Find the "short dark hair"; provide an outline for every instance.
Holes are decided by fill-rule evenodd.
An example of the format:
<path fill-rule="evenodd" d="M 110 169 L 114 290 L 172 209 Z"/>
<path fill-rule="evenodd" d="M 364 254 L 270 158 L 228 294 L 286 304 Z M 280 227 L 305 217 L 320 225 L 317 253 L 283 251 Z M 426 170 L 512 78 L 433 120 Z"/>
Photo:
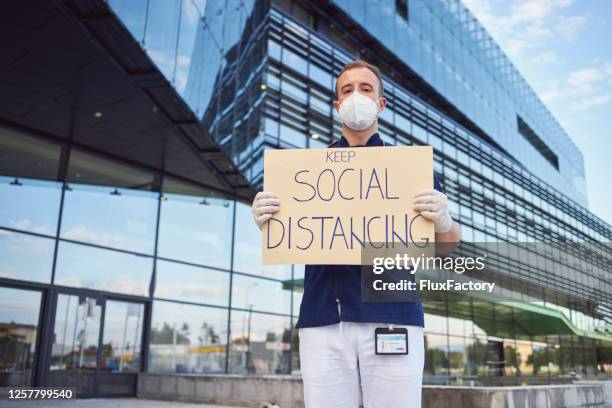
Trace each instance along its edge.
<path fill-rule="evenodd" d="M 338 91 L 338 80 L 344 72 L 352 69 L 359 68 L 366 68 L 370 70 L 378 78 L 379 84 L 379 97 L 383 97 L 384 91 L 383 82 L 379 68 L 365 61 L 361 60 L 355 60 L 344 65 L 344 66 L 338 75 L 335 85 L 335 89 L 336 97 L 339 98 Z"/>

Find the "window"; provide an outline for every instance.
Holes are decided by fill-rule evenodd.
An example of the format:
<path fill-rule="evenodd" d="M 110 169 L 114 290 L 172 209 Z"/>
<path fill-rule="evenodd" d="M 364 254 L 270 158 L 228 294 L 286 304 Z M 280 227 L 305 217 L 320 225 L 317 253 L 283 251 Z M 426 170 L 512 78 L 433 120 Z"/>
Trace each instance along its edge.
<path fill-rule="evenodd" d="M 3 198 L 0 208 L 0 225 L 14 229 L 55 236 L 56 232 L 61 192 L 61 183 L 27 179 L 0 177 L 0 194 Z M 44 205 L 30 205 L 36 203 L 44 203 Z"/>
<path fill-rule="evenodd" d="M 105 319 L 104 317 L 103 346 L 106 349 L 102 356 L 101 366 L 112 372 L 138 372 L 139 370 L 141 351 L 141 340 L 144 311 L 144 304 L 138 303 L 109 300 L 106 302 Z M 120 391 L 118 386 L 104 382 L 100 385 L 105 388 L 107 392 L 116 391 Z"/>
<path fill-rule="evenodd" d="M 0 386 L 27 386 L 31 385 L 32 366 L 35 354 L 41 296 L 40 292 L 0 287 L 0 337 Z"/>
<path fill-rule="evenodd" d="M 448 375 L 449 359 L 447 337 L 433 334 L 426 334 L 425 337 L 426 350 L 425 361 L 426 361 L 424 371 L 428 375 Z"/>
<path fill-rule="evenodd" d="M 56 270 L 55 283 L 60 285 L 89 288 L 105 291 L 147 296 L 151 277 L 153 262 L 152 258 L 110 250 L 97 248 L 86 245 L 65 242 L 61 242 L 58 249 L 58 256 Z"/>
<path fill-rule="evenodd" d="M 281 47 L 277 42 L 270 40 L 268 40 L 268 56 L 277 60 L 281 60 Z"/>
<path fill-rule="evenodd" d="M 235 273 L 233 277 L 232 286 L 232 307 L 248 310 L 252 310 L 276 313 L 289 315 L 291 311 L 290 298 L 291 293 L 285 282 L 259 278 Z"/>
<path fill-rule="evenodd" d="M 229 272 L 220 271 L 167 261 L 158 260 L 156 269 L 155 296 L 160 298 L 212 305 L 225 306 L 229 305 L 229 282 L 230 276 Z"/>
<path fill-rule="evenodd" d="M 24 234 L 0 229 L 0 277 L 47 283 L 50 283 L 55 240 L 48 238 L 43 238 L 28 234 Z"/>
<path fill-rule="evenodd" d="M 153 311 L 151 327 L 151 339 L 149 363 L 150 372 L 203 373 L 225 373 L 225 353 L 227 338 L 227 321 L 228 311 L 224 309 L 162 301 L 155 301 L 153 305 Z"/>
<path fill-rule="evenodd" d="M 283 64 L 287 65 L 301 74 L 306 75 L 307 73 L 307 61 L 303 58 L 285 47 L 282 53 L 282 60 Z"/>
<path fill-rule="evenodd" d="M 229 269 L 231 257 L 232 224 L 233 216 L 233 202 L 223 198 L 211 197 L 211 192 L 200 188 L 192 187 L 189 192 L 184 190 L 191 185 L 166 177 L 164 181 L 164 198 L 161 205 L 159 232 L 158 255 L 162 257 L 219 268 Z M 180 194 L 170 194 L 169 192 L 178 190 Z"/>
<path fill-rule="evenodd" d="M 176 47 L 180 8 L 180 1 L 174 0 L 170 1 L 154 0 L 148 5 L 147 14 L 147 22 L 153 29 L 146 30 L 144 42 L 147 46 L 147 51 L 151 57 L 166 77 L 167 79 L 172 80 L 176 57 Z"/>
<path fill-rule="evenodd" d="M 153 254 L 158 197 L 157 193 L 111 187 L 78 185 L 74 184 L 65 194 L 62 223 L 60 234 L 62 238 L 77 241 L 90 243 L 102 246 L 148 254 Z"/>
<path fill-rule="evenodd" d="M 0 174 L 9 175 L 39 179 L 56 180 L 58 175 L 58 169 L 61 146 L 45 141 L 0 126 L 0 158 Z"/>
<path fill-rule="evenodd" d="M 253 220 L 250 205 L 237 203 L 236 214 L 236 231 L 234 257 L 234 269 L 238 271 L 270 277 L 284 279 L 289 279 L 291 276 L 291 265 L 263 265 L 261 262 L 261 242 L 262 236 Z"/>
<path fill-rule="evenodd" d="M 280 138 L 281 142 L 285 142 L 289 144 L 293 147 L 299 147 L 301 148 L 306 147 L 306 136 L 303 132 L 298 131 L 291 127 L 283 124 L 281 124 L 280 129 Z"/>
<path fill-rule="evenodd" d="M 289 370 L 291 358 L 291 322 L 289 317 L 262 314 L 249 311 L 233 311 L 231 315 L 231 333 L 229 363 L 229 372 L 233 374 L 289 374 Z"/>
<path fill-rule="evenodd" d="M 57 296 L 57 304 L 55 324 L 52 336 L 51 357 L 49 380 L 49 385 L 56 386 L 76 386 L 76 391 L 82 393 L 93 393 L 95 387 L 94 382 L 95 370 L 98 366 L 97 356 L 103 304 L 97 299 L 84 296 L 61 294 Z M 80 381 L 70 382 L 71 375 L 75 375 Z M 110 354 L 107 348 L 105 354 Z"/>
<path fill-rule="evenodd" d="M 395 4 L 396 6 L 396 12 L 402 17 L 406 20 L 408 20 L 408 0 L 396 0 Z"/>
<path fill-rule="evenodd" d="M 120 162 L 108 160 L 73 148 L 70 154 L 70 159 L 67 177 L 70 187 L 65 193 L 60 237 L 72 240 L 91 243 L 102 246 L 149 254 L 153 253 L 158 201 L 158 194 L 150 191 L 153 180 L 153 174 Z"/>
<path fill-rule="evenodd" d="M 326 90 L 331 89 L 332 85 L 332 77 L 329 72 L 323 69 L 312 63 L 309 66 L 309 78 L 322 85 Z"/>
<path fill-rule="evenodd" d="M 521 117 L 517 115 L 517 127 L 519 132 L 541 155 L 557 170 L 559 170 L 559 163 L 557 155 L 549 148 L 546 144 L 531 128 Z"/>

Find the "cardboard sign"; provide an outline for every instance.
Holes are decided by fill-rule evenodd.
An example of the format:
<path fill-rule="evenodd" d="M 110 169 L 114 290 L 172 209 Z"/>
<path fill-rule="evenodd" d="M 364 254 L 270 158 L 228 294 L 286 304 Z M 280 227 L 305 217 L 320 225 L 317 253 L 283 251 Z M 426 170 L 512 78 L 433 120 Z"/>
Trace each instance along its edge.
<path fill-rule="evenodd" d="M 348 264 L 357 265 L 361 263 L 361 252 L 369 243 L 393 248 L 434 241 L 434 224 L 412 210 L 414 197 L 418 192 L 433 188 L 433 151 L 431 146 L 397 147 L 377 147 L 266 150 L 264 154 L 264 191 L 275 193 L 280 201 L 280 210 L 264 225 L 262 239 L 264 264 Z"/>

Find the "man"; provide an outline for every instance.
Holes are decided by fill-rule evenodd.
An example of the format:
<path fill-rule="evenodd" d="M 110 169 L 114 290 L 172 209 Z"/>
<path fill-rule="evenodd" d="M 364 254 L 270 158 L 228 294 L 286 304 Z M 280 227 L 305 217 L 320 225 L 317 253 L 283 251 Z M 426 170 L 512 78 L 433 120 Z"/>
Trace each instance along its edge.
<path fill-rule="evenodd" d="M 306 408 L 358 408 L 361 394 L 365 408 L 420 407 L 424 350 L 423 328 L 424 324 L 423 308 L 421 302 L 361 302 L 361 271 L 359 265 L 306 265 L 303 297 L 297 326 L 299 330 L 301 370 Z M 383 146 L 383 142 L 378 133 L 378 116 L 386 105 L 379 68 L 359 60 L 347 64 L 342 70 L 336 82 L 337 99 L 333 104 L 343 123 L 341 139 L 328 147 Z M 434 188 L 415 195 L 414 208 L 424 217 L 434 222 L 436 242 L 458 242 L 460 238 L 459 226 L 449 216 L 446 197 L 434 174 Z M 375 355 L 375 328 L 390 325 L 408 329 L 408 355 Z M 259 228 L 277 212 L 281 204 L 273 192 L 260 192 L 255 197 L 252 208 L 254 218 Z"/>

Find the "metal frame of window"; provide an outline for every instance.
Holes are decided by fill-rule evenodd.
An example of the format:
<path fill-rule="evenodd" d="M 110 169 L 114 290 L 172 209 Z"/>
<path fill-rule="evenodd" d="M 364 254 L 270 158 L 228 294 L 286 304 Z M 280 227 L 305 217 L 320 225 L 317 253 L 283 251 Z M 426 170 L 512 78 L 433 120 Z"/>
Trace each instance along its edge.
<path fill-rule="evenodd" d="M 54 236 L 20 230 L 5 226 L 0 226 L 2 230 L 38 237 L 54 239 L 53 258 L 50 273 L 50 284 L 9 278 L 0 278 L 0 287 L 34 290 L 41 293 L 41 304 L 37 332 L 37 336 L 32 368 L 31 385 L 40 386 L 48 383 L 48 371 L 51 355 L 51 340 L 54 328 L 55 308 L 58 293 L 69 293 L 93 296 L 99 298 L 144 303 L 144 311 L 141 340 L 141 371 L 147 372 L 150 353 L 150 334 L 154 300 L 159 298 L 154 297 L 157 272 L 157 259 L 190 266 L 200 267 L 230 273 L 228 302 L 227 306 L 223 306 L 161 298 L 158 299 L 178 304 L 188 304 L 228 310 L 226 356 L 225 372 L 229 374 L 229 366 L 227 361 L 229 357 L 231 314 L 232 309 L 239 311 L 249 311 L 241 308 L 231 308 L 231 298 L 234 273 L 259 279 L 281 283 L 284 279 L 277 279 L 234 270 L 234 259 L 236 232 L 236 216 L 237 196 L 230 199 L 235 202 L 232 217 L 230 269 L 221 268 L 158 256 L 158 249 L 161 208 L 162 184 L 165 174 L 105 153 L 98 152 L 70 141 L 63 140 L 21 127 L 17 131 L 24 132 L 31 136 L 55 142 L 62 148 L 58 165 L 58 180 L 61 184 L 59 209 L 57 217 L 58 221 Z M 64 199 L 68 184 L 65 180 L 71 148 L 81 149 L 97 156 L 127 163 L 135 167 L 152 172 L 154 176 L 152 190 L 157 192 L 157 206 L 153 254 L 146 254 L 90 243 L 60 237 L 64 207 Z M 89 288 L 77 288 L 55 284 L 55 278 L 59 245 L 61 241 L 121 253 L 142 256 L 153 260 L 148 296 L 141 296 L 102 291 Z M 290 323 L 294 318 L 291 293 L 289 307 L 286 313 L 252 310 L 253 313 L 260 315 L 270 315 L 286 317 Z M 198 184 L 172 174 L 167 175 L 193 185 Z M 206 185 L 201 185 L 202 188 L 212 190 Z M 13 128 L 11 124 L 3 124 Z"/>

